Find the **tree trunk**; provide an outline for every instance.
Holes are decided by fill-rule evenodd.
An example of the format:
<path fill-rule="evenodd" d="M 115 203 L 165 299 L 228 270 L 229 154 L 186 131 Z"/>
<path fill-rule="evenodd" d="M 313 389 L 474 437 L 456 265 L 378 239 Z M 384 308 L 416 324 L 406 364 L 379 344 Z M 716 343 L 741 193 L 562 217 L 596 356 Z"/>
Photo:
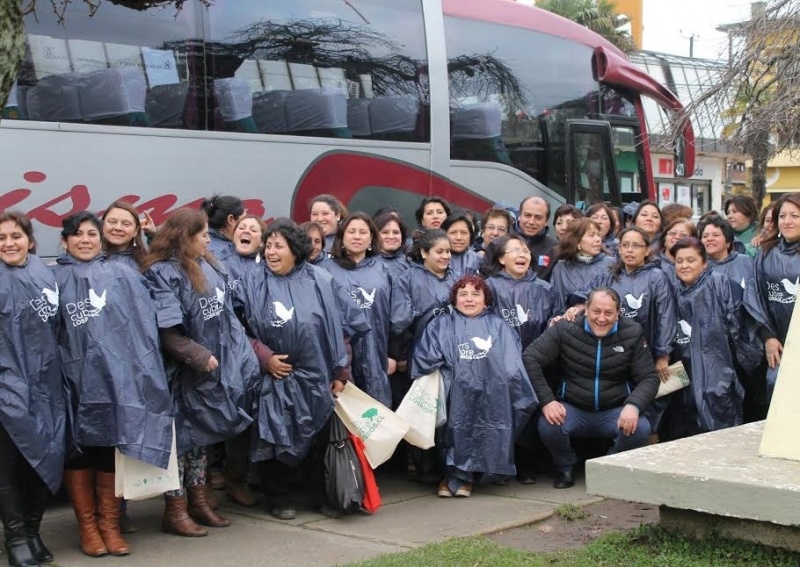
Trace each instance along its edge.
<path fill-rule="evenodd" d="M 19 66 L 24 55 L 25 36 L 21 9 L 20 0 L 0 0 L 0 111 L 4 107 L 13 84 L 16 78 Z"/>
<path fill-rule="evenodd" d="M 759 211 L 762 207 L 763 201 L 766 194 L 766 177 L 767 165 L 770 156 L 769 135 L 760 132 L 753 141 L 751 156 L 752 156 L 751 183 L 752 195 L 755 200 Z"/>

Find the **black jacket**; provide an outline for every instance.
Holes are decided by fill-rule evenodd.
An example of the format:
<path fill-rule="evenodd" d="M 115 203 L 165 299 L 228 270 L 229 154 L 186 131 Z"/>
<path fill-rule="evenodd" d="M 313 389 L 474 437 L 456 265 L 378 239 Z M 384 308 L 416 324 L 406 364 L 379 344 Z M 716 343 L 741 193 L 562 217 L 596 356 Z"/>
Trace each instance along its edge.
<path fill-rule="evenodd" d="M 621 317 L 612 331 L 601 339 L 591 333 L 585 317 L 581 316 L 573 322 L 562 320 L 551 327 L 525 349 L 523 356 L 524 364 L 540 403 L 540 408 L 557 399 L 587 411 L 598 411 L 618 407 L 629 403 L 635 405 L 641 411 L 653 401 L 658 390 L 659 380 L 655 370 L 650 349 L 645 340 L 641 326 L 633 320 Z M 556 394 L 550 389 L 542 369 L 554 363 L 562 380 Z"/>
<path fill-rule="evenodd" d="M 534 236 L 527 236 L 521 231 L 518 220 L 513 226 L 512 233 L 521 238 L 527 243 L 532 255 L 531 268 L 536 274 L 540 278 L 546 281 L 550 281 L 550 276 L 557 260 L 555 250 L 556 246 L 558 242 L 548 235 L 550 227 L 546 227 Z"/>

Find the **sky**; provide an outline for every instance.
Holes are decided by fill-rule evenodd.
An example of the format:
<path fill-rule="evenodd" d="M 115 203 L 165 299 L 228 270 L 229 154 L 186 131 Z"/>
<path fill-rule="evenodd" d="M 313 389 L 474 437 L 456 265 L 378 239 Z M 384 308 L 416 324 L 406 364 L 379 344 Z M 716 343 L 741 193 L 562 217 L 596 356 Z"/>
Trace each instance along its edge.
<path fill-rule="evenodd" d="M 747 20 L 750 13 L 750 2 L 746 0 L 644 0 L 644 14 L 643 49 L 689 57 L 690 37 L 694 34 L 694 57 L 712 59 L 727 58 L 727 35 L 714 29 L 719 25 Z"/>

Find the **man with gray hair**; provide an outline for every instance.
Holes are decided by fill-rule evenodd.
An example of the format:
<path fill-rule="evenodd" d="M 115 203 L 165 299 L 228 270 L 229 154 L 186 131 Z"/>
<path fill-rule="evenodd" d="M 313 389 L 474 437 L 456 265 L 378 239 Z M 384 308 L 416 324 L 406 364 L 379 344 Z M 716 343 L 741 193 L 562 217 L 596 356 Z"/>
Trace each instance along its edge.
<path fill-rule="evenodd" d="M 555 488 L 568 488 L 574 485 L 573 470 L 578 458 L 570 443 L 570 437 L 606 438 L 614 442 L 609 454 L 640 447 L 647 442 L 650 431 L 649 421 L 640 414 L 655 398 L 660 382 L 640 325 L 631 319 L 619 317 L 620 299 L 616 291 L 606 287 L 596 289 L 588 295 L 585 312 L 573 321 L 560 319 L 527 347 L 523 355 L 523 361 L 540 403 L 541 413 L 538 424 L 541 440 L 553 456 Z M 543 368 L 554 364 L 561 382 L 555 392 L 549 387 Z"/>

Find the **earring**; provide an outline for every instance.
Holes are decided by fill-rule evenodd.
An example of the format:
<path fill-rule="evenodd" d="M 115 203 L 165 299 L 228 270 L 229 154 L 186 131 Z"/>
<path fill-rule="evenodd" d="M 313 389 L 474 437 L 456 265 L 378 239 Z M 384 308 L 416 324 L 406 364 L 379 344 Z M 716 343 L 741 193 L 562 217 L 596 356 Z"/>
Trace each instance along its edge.
<path fill-rule="evenodd" d="M 580 246 L 578 246 L 577 250 L 578 252 L 582 252 L 582 250 Z"/>
<path fill-rule="evenodd" d="M 372 247 L 370 244 L 367 249 L 369 251 L 373 250 L 372 249 Z"/>
<path fill-rule="evenodd" d="M 132 247 L 135 248 L 137 247 L 137 243 L 135 237 L 134 240 L 132 242 Z"/>

